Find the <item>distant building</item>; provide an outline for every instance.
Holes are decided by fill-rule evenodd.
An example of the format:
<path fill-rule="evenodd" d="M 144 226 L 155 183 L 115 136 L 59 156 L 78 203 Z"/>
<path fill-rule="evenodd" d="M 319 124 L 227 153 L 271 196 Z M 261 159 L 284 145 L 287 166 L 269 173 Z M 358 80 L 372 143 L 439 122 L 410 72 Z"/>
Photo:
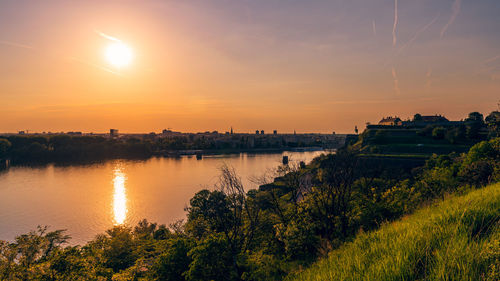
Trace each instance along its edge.
<path fill-rule="evenodd" d="M 25 131 L 19 131 L 18 134 L 21 135 L 25 135 Z"/>
<path fill-rule="evenodd" d="M 117 137 L 119 133 L 118 134 L 118 129 L 110 129 L 110 137 Z"/>
<path fill-rule="evenodd" d="M 259 133 L 259 130 L 256 130 L 255 133 L 257 135 L 259 135 L 260 131 Z"/>
<path fill-rule="evenodd" d="M 230 131 L 231 136 L 233 133 L 233 128 L 231 126 Z"/>
<path fill-rule="evenodd" d="M 275 135 L 277 135 L 277 130 L 274 130 L 273 133 Z"/>
<path fill-rule="evenodd" d="M 261 130 L 260 134 L 263 135 L 264 135 L 264 130 Z"/>
<path fill-rule="evenodd" d="M 435 115 L 433 116 L 421 116 L 421 117 L 420 121 L 423 122 L 430 123 L 434 123 L 449 122 L 449 120 L 443 116 L 439 115 Z"/>
<path fill-rule="evenodd" d="M 389 126 L 397 126 L 402 125 L 402 120 L 398 117 L 391 117 L 393 116 L 384 118 L 380 121 L 379 121 L 378 125 Z"/>
<path fill-rule="evenodd" d="M 66 133 L 68 134 L 66 135 L 74 135 L 79 136 L 83 135 L 82 132 L 75 132 L 71 131 Z"/>
<path fill-rule="evenodd" d="M 419 114 L 415 114 L 413 120 L 409 120 L 403 121 L 398 117 L 386 117 L 379 121 L 376 125 L 374 124 L 366 123 L 366 129 L 379 129 L 384 127 L 382 126 L 396 126 L 400 129 L 417 128 L 423 128 L 427 126 L 439 126 L 448 127 L 457 126 L 463 123 L 463 121 L 450 121 L 442 115 L 431 115 L 423 116 Z"/>

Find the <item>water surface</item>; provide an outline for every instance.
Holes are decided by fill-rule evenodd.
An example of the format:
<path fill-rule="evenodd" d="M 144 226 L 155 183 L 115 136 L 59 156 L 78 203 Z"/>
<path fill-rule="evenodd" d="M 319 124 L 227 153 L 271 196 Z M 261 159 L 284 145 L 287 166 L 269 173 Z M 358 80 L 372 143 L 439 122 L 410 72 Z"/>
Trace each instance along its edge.
<path fill-rule="evenodd" d="M 246 189 L 258 187 L 249 179 L 261 175 L 267 170 L 277 167 L 281 162 L 283 155 L 289 155 L 292 161 L 309 161 L 323 152 L 286 152 L 273 154 L 240 154 L 205 156 L 201 161 L 189 156 L 178 158 L 153 158 L 143 161 L 115 160 L 97 164 L 66 166 L 49 165 L 41 167 L 13 167 L 6 171 L 0 172 L 0 240 L 13 240 L 15 236 L 35 229 L 37 225 L 47 225 L 54 229 L 67 229 L 72 238 L 72 244 L 83 244 L 114 225 L 121 224 L 135 225 L 139 220 L 146 218 L 150 221 L 166 224 L 185 218 L 184 208 L 195 193 L 203 188 L 212 188 L 217 180 L 218 168 L 225 163 L 233 167 L 241 177 Z"/>

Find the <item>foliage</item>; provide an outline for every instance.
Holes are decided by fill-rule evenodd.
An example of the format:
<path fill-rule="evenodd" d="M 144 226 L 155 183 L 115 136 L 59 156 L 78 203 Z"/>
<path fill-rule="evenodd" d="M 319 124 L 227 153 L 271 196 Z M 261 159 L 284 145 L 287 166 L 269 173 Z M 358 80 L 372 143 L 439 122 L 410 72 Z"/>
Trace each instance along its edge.
<path fill-rule="evenodd" d="M 186 273 L 186 280 L 204 280 L 208 281 L 213 280 L 238 280 L 239 278 L 238 266 L 231 249 L 231 246 L 227 238 L 221 234 L 212 234 L 191 250 L 188 254 L 192 259 L 192 261 L 189 266 L 189 269 Z"/>
<path fill-rule="evenodd" d="M 410 214 L 423 205 L 496 182 L 500 179 L 500 137 L 480 142 L 464 154 L 434 155 L 421 167 L 405 172 L 386 161 L 377 162 L 348 149 L 316 158 L 308 165 L 284 165 L 269 175 L 255 180 L 262 184 L 258 190 L 245 190 L 241 180 L 230 166 L 222 166 L 218 183 L 211 189 L 201 190 L 193 196 L 187 209 L 187 221 L 166 226 L 142 220 L 135 227 L 117 226 L 82 246 L 63 246 L 69 238 L 63 230 L 49 231 L 44 228 L 19 236 L 12 242 L 0 241 L 0 280 L 279 280 L 331 253 L 330 258 L 299 276 L 306 279 L 318 275 L 330 276 L 334 279 L 350 279 L 353 272 L 359 272 L 368 279 L 377 280 L 424 279 L 478 276 L 478 272 L 482 272 L 481 278 L 493 280 L 498 277 L 498 228 L 492 228 L 490 222 L 498 220 L 498 185 L 487 187 L 484 192 L 489 196 L 483 200 L 478 194 L 450 201 L 462 206 L 465 201 L 473 203 L 465 210 L 448 203 L 420 212 L 413 218 L 388 226 L 389 222 Z M 71 141 L 63 136 L 48 140 L 36 140 L 36 147 L 65 147 Z M 334 264 L 335 271 L 327 271 L 328 263 Z M 381 232 L 369 232 L 382 227 Z M 371 263 L 369 259 L 377 259 L 378 263 Z M 468 262 L 472 264 L 470 268 L 463 266 Z M 19 141 L 12 146 L 19 149 Z"/>
<path fill-rule="evenodd" d="M 172 281 L 177 280 L 184 280 L 184 274 L 193 260 L 188 254 L 195 244 L 194 240 L 182 237 L 178 237 L 169 240 L 165 243 L 161 244 L 161 253 L 154 262 L 151 268 L 151 277 L 158 280 Z"/>
<path fill-rule="evenodd" d="M 329 257 L 320 261 L 308 269 L 287 280 L 452 280 L 498 280 L 499 274 L 498 270 L 500 255 L 500 229 L 498 213 L 500 206 L 500 184 L 493 184 L 483 189 L 474 191 L 466 195 L 451 198 L 435 206 L 425 208 L 404 219 L 382 226 L 379 231 L 359 234 L 355 240 L 346 244 L 330 253 Z"/>

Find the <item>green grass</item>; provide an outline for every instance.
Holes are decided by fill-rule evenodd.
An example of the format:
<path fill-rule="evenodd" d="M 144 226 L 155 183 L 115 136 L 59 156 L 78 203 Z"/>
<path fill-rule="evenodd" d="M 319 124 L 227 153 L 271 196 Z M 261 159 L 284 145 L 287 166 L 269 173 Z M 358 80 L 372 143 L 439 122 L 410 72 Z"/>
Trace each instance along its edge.
<path fill-rule="evenodd" d="M 304 271 L 294 276 L 290 276 L 288 280 L 445 280 L 500 280 L 500 182 L 481 189 L 475 190 L 465 195 L 452 197 L 432 206 L 421 209 L 414 214 L 392 223 L 384 225 L 377 231 L 359 234 L 354 240 L 335 250 L 328 256 Z"/>

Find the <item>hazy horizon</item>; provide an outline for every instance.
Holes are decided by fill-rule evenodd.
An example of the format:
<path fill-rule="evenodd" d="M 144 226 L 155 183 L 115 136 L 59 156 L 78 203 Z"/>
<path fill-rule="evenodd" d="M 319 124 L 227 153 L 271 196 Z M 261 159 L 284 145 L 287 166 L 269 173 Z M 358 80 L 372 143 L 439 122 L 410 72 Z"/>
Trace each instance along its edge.
<path fill-rule="evenodd" d="M 0 2 L 0 84 L 2 121 L 0 132 L 35 131 L 68 131 L 105 132 L 114 127 L 125 133 L 158 131 L 166 128 L 186 132 L 213 131 L 226 132 L 231 126 L 238 132 L 266 131 L 293 132 L 352 133 L 355 125 L 362 131 L 366 122 L 375 123 L 388 114 L 406 119 L 416 113 L 427 115 L 441 114 L 452 120 L 464 119 L 470 111 L 478 111 L 486 115 L 497 108 L 500 89 L 500 5 L 494 0 L 468 1 L 410 1 L 384 0 L 368 1 L 228 0 L 206 1 L 154 0 L 68 1 L 58 0 L 36 1 L 20 0 Z M 105 57 L 106 48 L 115 41 L 125 43 L 132 51 L 131 61 L 120 67 Z"/>

